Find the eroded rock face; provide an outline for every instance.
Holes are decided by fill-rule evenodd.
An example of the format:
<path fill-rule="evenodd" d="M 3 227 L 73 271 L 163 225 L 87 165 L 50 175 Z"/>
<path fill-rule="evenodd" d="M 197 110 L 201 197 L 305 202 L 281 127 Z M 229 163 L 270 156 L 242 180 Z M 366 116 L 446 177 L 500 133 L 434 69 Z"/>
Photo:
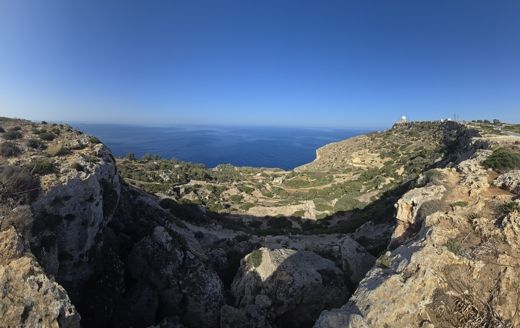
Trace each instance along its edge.
<path fill-rule="evenodd" d="M 343 302 L 348 296 L 348 291 L 345 284 L 343 274 L 332 262 L 312 252 L 306 251 L 297 251 L 289 249 L 275 249 L 261 248 L 246 256 L 242 261 L 241 266 L 233 282 L 231 289 L 232 293 L 235 298 L 235 306 L 239 308 L 245 308 L 252 305 L 258 305 L 258 296 L 263 295 L 264 303 L 269 301 L 272 305 L 269 310 L 268 316 L 278 325 L 284 327 L 295 327 L 310 326 L 322 310 Z"/>
<path fill-rule="evenodd" d="M 397 221 L 397 226 L 394 231 L 391 244 L 395 245 L 409 234 L 409 230 L 417 223 L 418 215 L 421 208 L 425 203 L 441 199 L 446 191 L 445 187 L 441 185 L 433 185 L 425 187 L 413 189 L 406 193 L 396 204 L 397 209 L 397 213 L 396 217 Z"/>
<path fill-rule="evenodd" d="M 71 303 L 65 290 L 58 284 L 47 277 L 32 255 L 26 252 L 24 239 L 17 232 L 14 227 L 0 232 L 0 325 L 4 327 L 52 327 L 79 328 L 80 317 L 75 308 Z"/>
<path fill-rule="evenodd" d="M 183 247 L 179 236 L 161 226 L 157 226 L 151 235 L 146 237 L 134 246 L 128 258 L 126 267 L 132 280 L 137 281 L 136 285 L 129 290 L 127 300 L 119 307 L 120 327 L 140 323 L 136 326 L 144 326 L 153 324 L 161 316 L 165 317 L 178 316 L 188 325 L 194 327 L 217 327 L 219 322 L 220 308 L 224 302 L 223 285 L 215 272 L 206 269 L 203 263 L 192 253 Z"/>
<path fill-rule="evenodd" d="M 99 237 L 111 219 L 117 207 L 121 191 L 121 186 L 117 172 L 115 162 L 109 150 L 103 145 L 99 143 L 96 147 L 98 162 L 85 164 L 83 172 L 65 175 L 61 184 L 55 185 L 41 195 L 32 205 L 33 218 L 31 248 L 48 275 L 56 276 L 57 280 L 70 286 L 76 285 L 87 278 L 91 273 L 88 253 L 99 241 Z"/>
<path fill-rule="evenodd" d="M 414 234 L 403 235 L 398 231 L 397 235 L 404 236 L 394 248 L 379 258 L 376 265 L 365 276 L 348 302 L 341 308 L 323 311 L 314 325 L 318 328 L 349 327 L 483 327 L 517 327 L 520 323 L 517 314 L 518 276 L 513 273 L 520 265 L 518 256 L 520 237 L 520 216 L 515 206 L 510 205 L 508 211 L 498 212 L 494 209 L 497 205 L 515 202 L 516 195 L 506 192 L 501 193 L 487 182 L 494 175 L 480 166 L 486 152 L 479 151 L 476 155 L 454 169 L 445 169 L 441 180 L 442 188 L 428 186 L 410 191 L 398 202 L 398 211 L 399 224 L 408 223 L 418 224 Z M 433 206 L 425 216 L 416 207 L 433 200 L 449 206 Z M 499 180 L 510 186 L 510 175 Z"/>

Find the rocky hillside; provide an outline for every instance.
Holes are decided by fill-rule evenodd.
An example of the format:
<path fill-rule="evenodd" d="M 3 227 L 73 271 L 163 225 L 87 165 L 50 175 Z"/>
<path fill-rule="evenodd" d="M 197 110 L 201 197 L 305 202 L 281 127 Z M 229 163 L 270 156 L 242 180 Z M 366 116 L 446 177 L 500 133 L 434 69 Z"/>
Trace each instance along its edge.
<path fill-rule="evenodd" d="M 105 144 L 68 126 L 0 118 L 0 292 L 0 327 L 313 327 L 432 327 L 467 326 L 511 327 L 519 324 L 517 285 L 518 210 L 520 138 L 484 129 L 481 124 L 469 125 L 429 122 L 399 125 L 389 130 L 351 139 L 321 148 L 316 161 L 292 171 L 221 166 L 211 170 L 199 165 L 155 158 L 115 160 Z"/>

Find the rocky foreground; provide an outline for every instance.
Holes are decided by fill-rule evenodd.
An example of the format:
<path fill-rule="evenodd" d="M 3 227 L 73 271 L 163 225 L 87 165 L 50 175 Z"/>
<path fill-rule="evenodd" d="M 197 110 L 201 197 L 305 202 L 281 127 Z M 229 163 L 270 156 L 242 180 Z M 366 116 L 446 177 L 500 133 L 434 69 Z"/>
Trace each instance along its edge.
<path fill-rule="evenodd" d="M 520 327 L 519 301 L 520 229 L 520 165 L 516 162 L 520 148 L 520 137 L 491 133 L 480 125 L 467 126 L 449 122 L 421 125 L 419 135 L 414 125 L 401 126 L 382 132 L 386 137 L 412 133 L 423 146 L 435 138 L 439 143 L 423 152 L 419 162 L 408 140 L 403 140 L 402 154 L 392 160 L 391 170 L 381 170 L 381 157 L 383 140 L 380 133 L 322 149 L 318 160 L 292 173 L 267 170 L 266 177 L 271 173 L 292 179 L 302 172 L 312 172 L 312 177 L 322 177 L 329 170 L 336 174 L 329 186 L 348 185 L 341 170 L 348 169 L 356 180 L 378 167 L 377 182 L 384 182 L 379 190 L 371 178 L 357 186 L 356 198 L 371 193 L 367 203 L 321 221 L 292 213 L 289 218 L 261 217 L 230 209 L 217 212 L 189 203 L 184 194 L 150 193 L 125 182 L 109 149 L 97 139 L 65 126 L 2 118 L 0 124 L 0 327 L 387 327 Z M 357 140 L 377 148 L 356 149 L 355 156 L 344 146 Z M 257 195 L 267 205 L 270 197 Z M 206 186 L 195 199 L 208 192 Z M 399 151 L 399 138 L 392 139 Z M 402 165 L 413 160 L 418 165 Z M 153 167 L 164 165 L 152 160 Z"/>

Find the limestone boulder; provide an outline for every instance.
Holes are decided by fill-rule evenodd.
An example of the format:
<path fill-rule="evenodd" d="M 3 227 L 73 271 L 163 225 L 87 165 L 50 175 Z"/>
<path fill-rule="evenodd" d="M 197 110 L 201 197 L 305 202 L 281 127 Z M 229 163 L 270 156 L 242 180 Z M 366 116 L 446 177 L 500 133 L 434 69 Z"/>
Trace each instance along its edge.
<path fill-rule="evenodd" d="M 265 299 L 272 303 L 268 315 L 277 325 L 285 327 L 299 327 L 312 325 L 322 310 L 342 304 L 349 296 L 343 272 L 331 261 L 309 251 L 298 251 L 290 249 L 278 249 L 260 248 L 247 255 L 242 261 L 238 272 L 231 286 L 231 291 L 235 299 L 235 307 L 244 308 L 257 303 L 259 295 L 263 295 Z"/>

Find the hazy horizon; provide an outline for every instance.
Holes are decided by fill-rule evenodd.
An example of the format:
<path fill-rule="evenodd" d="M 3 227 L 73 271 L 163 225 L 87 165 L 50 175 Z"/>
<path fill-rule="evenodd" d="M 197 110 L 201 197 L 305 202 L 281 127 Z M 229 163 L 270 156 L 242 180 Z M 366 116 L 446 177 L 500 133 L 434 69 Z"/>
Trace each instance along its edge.
<path fill-rule="evenodd" d="M 461 119 L 498 119 L 510 122 L 520 122 L 520 19 L 520 2 L 509 0 L 497 2 L 463 0 L 419 2 L 410 0 L 389 1 L 230 1 L 101 1 L 30 0 L 26 1 L 1 1 L 0 9 L 0 116 L 11 116 L 37 120 L 150 125 L 209 125 L 356 128 L 388 127 L 404 114 L 412 120 L 432 120 L 457 117 Z"/>

